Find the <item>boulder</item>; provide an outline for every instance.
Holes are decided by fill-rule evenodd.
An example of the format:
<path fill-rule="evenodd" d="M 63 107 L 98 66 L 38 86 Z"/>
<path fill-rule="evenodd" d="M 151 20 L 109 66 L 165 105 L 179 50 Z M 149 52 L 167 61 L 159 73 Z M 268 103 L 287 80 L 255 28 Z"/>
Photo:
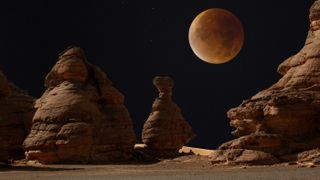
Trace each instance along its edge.
<path fill-rule="evenodd" d="M 29 132 L 34 111 L 33 106 L 34 98 L 28 95 L 27 92 L 20 89 L 12 83 L 8 81 L 2 72 L 0 72 L 0 143 L 0 161 L 5 162 L 9 160 L 21 159 L 24 158 L 24 152 L 22 146 L 24 140 Z"/>
<path fill-rule="evenodd" d="M 177 152 L 184 145 L 194 138 L 195 136 L 190 125 L 185 121 L 183 117 L 180 108 L 172 100 L 172 89 L 174 84 L 173 80 L 169 77 L 162 77 L 158 76 L 153 79 L 153 83 L 159 91 L 159 97 L 157 97 L 152 106 L 152 111 L 148 118 L 143 127 L 142 136 L 142 141 L 146 144 L 146 148 L 158 153 L 159 155 L 168 152 Z"/>
<path fill-rule="evenodd" d="M 318 148 L 316 149 L 314 149 L 302 152 L 297 155 L 297 159 L 299 164 L 309 164 L 307 163 L 316 164 L 320 164 L 320 149 Z"/>
<path fill-rule="evenodd" d="M 35 103 L 36 112 L 33 118 L 32 127 L 30 133 L 24 142 L 24 146 L 27 160 L 36 160 L 43 164 L 58 163 L 102 163 L 127 160 L 131 158 L 131 153 L 135 143 L 135 135 L 131 119 L 129 113 L 124 105 L 124 96 L 117 90 L 113 87 L 111 82 L 103 71 L 98 67 L 89 63 L 86 59 L 83 50 L 77 47 L 72 47 L 63 52 L 59 57 L 58 61 L 46 77 L 45 82 L 46 91 Z"/>
<path fill-rule="evenodd" d="M 209 160 L 210 160 L 212 164 L 236 165 L 271 165 L 279 162 L 280 160 L 278 159 L 274 156 L 272 154 L 261 151 L 252 150 L 236 149 L 229 149 L 225 150 L 214 150 L 209 156 Z"/>

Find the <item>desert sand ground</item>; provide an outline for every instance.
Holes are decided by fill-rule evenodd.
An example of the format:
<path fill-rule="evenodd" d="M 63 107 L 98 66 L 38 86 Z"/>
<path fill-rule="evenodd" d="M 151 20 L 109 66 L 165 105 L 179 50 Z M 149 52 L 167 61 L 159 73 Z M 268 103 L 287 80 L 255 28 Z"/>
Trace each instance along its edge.
<path fill-rule="evenodd" d="M 219 167 L 211 165 L 205 156 L 192 155 L 188 155 L 169 160 L 165 160 L 154 164 L 130 164 L 108 165 L 23 165 L 16 165 L 12 167 L 0 166 L 0 180 L 33 180 L 37 179 L 56 180 L 68 179 L 73 180 L 125 180 L 208 180 L 248 180 L 252 179 L 257 180 L 320 180 L 320 167 L 308 168 L 303 168 L 295 166 L 285 166 L 281 165 L 275 166 L 261 166 L 247 167 L 243 166 L 235 167 Z"/>

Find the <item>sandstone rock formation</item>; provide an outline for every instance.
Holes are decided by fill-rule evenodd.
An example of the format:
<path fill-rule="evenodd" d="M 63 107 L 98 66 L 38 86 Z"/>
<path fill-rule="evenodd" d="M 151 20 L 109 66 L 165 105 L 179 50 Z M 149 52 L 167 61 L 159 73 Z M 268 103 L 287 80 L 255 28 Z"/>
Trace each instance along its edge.
<path fill-rule="evenodd" d="M 146 144 L 146 148 L 160 153 L 163 152 L 178 152 L 179 149 L 188 142 L 195 137 L 191 127 L 184 119 L 181 113 L 180 109 L 172 100 L 172 89 L 174 84 L 173 80 L 169 77 L 160 77 L 158 76 L 153 79 L 153 83 L 157 88 L 159 92 L 159 97 L 157 97 L 152 106 L 152 111 L 149 117 L 145 123 L 143 127 L 142 138 L 143 142 Z"/>
<path fill-rule="evenodd" d="M 33 118 L 33 124 L 30 133 L 24 142 L 24 146 L 27 160 L 36 160 L 42 163 L 101 163 L 113 161 L 125 160 L 131 157 L 131 152 L 135 143 L 135 136 L 131 119 L 129 114 L 123 103 L 125 98 L 119 91 L 112 87 L 112 83 L 107 77 L 105 73 L 98 67 L 88 63 L 82 49 L 74 47 L 66 50 L 59 58 L 58 61 L 46 77 L 45 82 L 46 90 L 42 97 L 37 100 L 35 106 L 36 112 Z"/>
<path fill-rule="evenodd" d="M 244 162 L 238 163 L 253 164 L 271 164 L 280 161 L 297 161 L 297 153 L 308 150 L 320 147 L 320 48 L 320 0 L 316 0 L 310 10 L 310 30 L 305 45 L 300 52 L 284 61 L 278 68 L 278 72 L 284 76 L 279 81 L 269 88 L 258 93 L 250 99 L 245 101 L 238 107 L 230 110 L 227 114 L 231 120 L 230 125 L 237 129 L 232 133 L 240 138 L 225 143 L 219 147 L 219 152 L 215 152 L 211 158 L 211 162 L 216 162 L 218 157 L 226 162 L 229 155 L 224 157 L 225 152 L 236 151 L 239 155 L 233 155 L 234 157 L 230 163 L 237 163 L 242 156 L 243 152 L 252 151 L 251 157 Z M 264 154 L 264 158 L 260 159 L 259 155 Z"/>
<path fill-rule="evenodd" d="M 34 99 L 26 94 L 28 93 L 21 90 L 13 84 L 6 79 L 2 72 L 0 72 L 0 143 L 0 161 L 7 161 L 11 159 L 19 159 L 24 157 L 24 152 L 22 146 L 22 144 L 29 131 L 31 125 L 32 117 L 34 112 L 33 107 Z"/>
<path fill-rule="evenodd" d="M 302 152 L 297 155 L 298 163 L 299 164 L 305 165 L 305 164 L 309 165 L 307 164 L 315 165 L 320 164 L 320 149 L 315 149 L 311 150 Z"/>

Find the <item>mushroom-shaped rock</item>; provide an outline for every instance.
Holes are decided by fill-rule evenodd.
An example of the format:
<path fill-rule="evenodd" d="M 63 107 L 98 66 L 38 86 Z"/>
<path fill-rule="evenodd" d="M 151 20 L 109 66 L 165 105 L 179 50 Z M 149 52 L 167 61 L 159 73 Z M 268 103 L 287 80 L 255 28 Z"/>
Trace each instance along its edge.
<path fill-rule="evenodd" d="M 258 93 L 250 99 L 245 101 L 238 107 L 231 109 L 227 114 L 231 120 L 230 124 L 236 129 L 233 134 L 240 137 L 239 138 L 223 144 L 220 148 L 222 150 L 234 149 L 253 150 L 265 152 L 280 158 L 285 157 L 291 154 L 296 154 L 300 152 L 320 147 L 320 120 L 319 116 L 320 102 L 320 25 L 320 0 L 316 0 L 310 10 L 310 30 L 305 45 L 300 52 L 284 61 L 278 68 L 279 73 L 283 75 L 281 79 L 269 88 Z"/>
<path fill-rule="evenodd" d="M 184 119 L 181 113 L 180 109 L 172 100 L 172 89 L 174 84 L 173 80 L 169 77 L 162 77 L 158 76 L 153 79 L 153 83 L 159 91 L 159 97 L 157 97 L 152 106 L 152 111 L 149 117 L 145 123 L 143 127 L 142 137 L 142 141 L 146 144 L 146 148 L 157 152 L 177 152 L 184 145 L 194 138 L 195 136 L 190 125 Z"/>
<path fill-rule="evenodd" d="M 33 118 L 33 124 L 30 133 L 24 142 L 24 146 L 27 160 L 36 160 L 42 163 L 100 163 L 125 160 L 131 158 L 131 152 L 135 143 L 135 136 L 131 119 L 129 113 L 124 105 L 124 97 L 119 91 L 112 87 L 112 83 L 101 69 L 87 62 L 83 50 L 77 47 L 73 47 L 63 52 L 59 57 L 58 61 L 54 66 L 45 79 L 45 85 L 47 89 L 40 99 L 38 99 L 35 104 L 36 112 Z"/>
<path fill-rule="evenodd" d="M 24 156 L 24 152 L 22 146 L 22 144 L 29 131 L 31 125 L 32 117 L 34 113 L 33 104 L 35 100 L 24 91 L 15 86 L 13 83 L 9 82 L 2 72 L 0 72 L 0 143 L 0 161 L 7 161 L 11 159 L 22 159 Z"/>

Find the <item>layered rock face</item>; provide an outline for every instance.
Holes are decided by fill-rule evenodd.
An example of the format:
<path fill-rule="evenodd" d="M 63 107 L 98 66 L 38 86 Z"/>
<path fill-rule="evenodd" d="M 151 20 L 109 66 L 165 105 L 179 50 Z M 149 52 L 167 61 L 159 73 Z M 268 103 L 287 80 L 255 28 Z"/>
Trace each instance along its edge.
<path fill-rule="evenodd" d="M 300 52 L 284 61 L 278 68 L 278 72 L 284 76 L 278 82 L 269 88 L 258 93 L 250 99 L 245 101 L 238 107 L 230 110 L 227 114 L 231 120 L 230 125 L 236 129 L 233 134 L 240 137 L 220 146 L 218 151 L 212 154 L 211 159 L 213 163 L 222 162 L 226 162 L 238 164 L 244 163 L 247 164 L 272 164 L 278 162 L 299 160 L 297 154 L 304 151 L 320 147 L 320 1 L 316 0 L 310 10 L 310 30 L 305 45 Z M 247 160 L 243 160 L 244 153 L 251 151 L 251 156 L 246 155 Z"/>
<path fill-rule="evenodd" d="M 172 100 L 172 89 L 174 84 L 173 80 L 169 77 L 162 77 L 158 76 L 153 79 L 153 83 L 159 91 L 159 97 L 157 97 L 152 106 L 152 111 L 150 115 L 145 123 L 143 127 L 142 138 L 143 142 L 146 144 L 147 148 L 156 152 L 177 152 L 184 145 L 194 138 L 195 136 L 190 125 L 184 119 L 181 113 L 180 109 Z"/>
<path fill-rule="evenodd" d="M 19 159 L 24 157 L 24 152 L 22 146 L 22 144 L 29 131 L 31 125 L 32 117 L 34 113 L 33 107 L 34 99 L 25 92 L 21 90 L 13 84 L 6 79 L 2 72 L 0 72 L 0 143 L 0 161 L 7 161 L 11 159 Z"/>
<path fill-rule="evenodd" d="M 113 161 L 125 160 L 131 157 L 131 152 L 135 143 L 135 134 L 130 116 L 124 104 L 124 97 L 119 91 L 112 87 L 112 83 L 101 69 L 87 62 L 83 52 L 79 47 L 74 47 L 66 50 L 59 58 L 58 61 L 46 77 L 45 81 L 46 91 L 35 103 L 36 112 L 33 118 L 32 128 L 30 133 L 24 142 L 24 146 L 27 160 L 36 160 L 42 163 L 101 163 Z"/>

